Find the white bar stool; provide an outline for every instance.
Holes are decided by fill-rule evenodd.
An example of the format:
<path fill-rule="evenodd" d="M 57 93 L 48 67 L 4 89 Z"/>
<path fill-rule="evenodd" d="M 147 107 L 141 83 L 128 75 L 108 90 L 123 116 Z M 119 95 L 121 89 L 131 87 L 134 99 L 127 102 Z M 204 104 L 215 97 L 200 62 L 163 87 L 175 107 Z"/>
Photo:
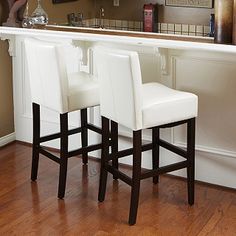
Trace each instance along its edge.
<path fill-rule="evenodd" d="M 110 49 L 103 47 L 99 47 L 95 49 L 95 58 L 97 65 L 98 78 L 100 85 L 100 103 L 102 119 L 102 151 L 100 181 L 98 200 L 101 202 L 105 199 L 107 176 L 108 171 L 120 179 L 131 186 L 131 198 L 129 218 L 129 224 L 132 225 L 136 223 L 140 188 L 140 180 L 147 178 L 152 177 L 155 184 L 158 183 L 158 175 L 187 167 L 188 204 L 194 205 L 194 182 L 195 136 L 195 117 L 197 117 L 198 103 L 198 99 L 196 95 L 171 89 L 158 83 L 154 83 L 142 84 L 142 79 L 139 58 L 137 52 Z M 133 130 L 133 148 L 115 152 L 109 155 L 109 120 L 116 124 L 120 124 Z M 187 123 L 187 149 L 186 151 L 167 142 L 159 138 L 159 129 L 163 128 L 176 126 Z M 159 145 L 185 158 L 186 160 L 170 165 L 159 167 Z M 133 154 L 133 163 L 132 178 L 126 175 L 110 164 L 110 161 Z M 149 171 L 141 172 L 141 165 L 142 151 L 152 150 L 153 169 Z M 148 144 L 142 145 L 142 129 L 152 129 L 152 143 Z"/>
<path fill-rule="evenodd" d="M 87 122 L 87 108 L 99 105 L 99 94 L 97 81 L 91 75 L 82 72 L 70 74 L 67 73 L 66 58 L 66 45 L 61 43 L 49 42 L 29 38 L 25 40 L 25 46 L 26 58 L 28 69 L 33 107 L 33 143 L 32 164 L 31 177 L 32 181 L 36 181 L 38 170 L 39 154 L 42 154 L 55 162 L 59 163 L 60 167 L 58 193 L 58 198 L 63 199 L 65 194 L 68 158 L 73 156 L 82 154 L 84 164 L 88 163 L 88 152 L 100 149 L 102 144 L 92 145 L 88 146 L 88 129 L 101 134 L 101 129 Z M 60 132 L 58 133 L 41 137 L 40 132 L 40 105 L 60 113 Z M 81 110 L 81 127 L 72 130 L 68 130 L 68 112 Z M 42 147 L 40 143 L 60 138 L 60 158 L 54 155 Z M 82 148 L 72 151 L 68 151 L 68 136 L 77 133 L 81 133 L 82 144 Z"/>

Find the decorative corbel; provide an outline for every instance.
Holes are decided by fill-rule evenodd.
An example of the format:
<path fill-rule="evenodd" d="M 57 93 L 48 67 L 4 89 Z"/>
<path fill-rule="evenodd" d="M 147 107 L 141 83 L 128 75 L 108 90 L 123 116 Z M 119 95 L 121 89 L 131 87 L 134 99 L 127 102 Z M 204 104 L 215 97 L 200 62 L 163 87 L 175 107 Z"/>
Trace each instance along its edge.
<path fill-rule="evenodd" d="M 10 56 L 14 57 L 15 55 L 15 36 L 13 35 L 0 34 L 0 39 L 3 41 L 8 40 L 9 47 L 8 50 Z"/>
<path fill-rule="evenodd" d="M 167 75 L 169 74 L 169 70 L 168 55 L 168 49 L 166 48 L 155 48 L 156 55 L 157 53 L 160 57 L 161 61 L 161 74 L 163 75 Z"/>
<path fill-rule="evenodd" d="M 92 46 L 90 42 L 85 41 L 73 40 L 72 43 L 75 46 L 80 48 L 82 52 L 82 55 L 80 63 L 81 70 L 86 71 L 84 72 L 90 73 L 92 69 L 91 66 L 91 46 Z"/>

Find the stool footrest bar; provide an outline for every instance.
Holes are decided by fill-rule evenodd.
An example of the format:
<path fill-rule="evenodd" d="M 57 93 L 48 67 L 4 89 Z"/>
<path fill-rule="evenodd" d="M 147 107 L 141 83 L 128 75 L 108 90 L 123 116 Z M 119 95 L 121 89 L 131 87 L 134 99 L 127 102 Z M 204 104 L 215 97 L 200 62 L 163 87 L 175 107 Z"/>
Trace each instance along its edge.
<path fill-rule="evenodd" d="M 71 151 L 68 153 L 68 157 L 76 156 L 77 155 L 81 155 L 82 153 L 86 153 L 100 149 L 101 149 L 102 145 L 103 144 L 93 144 L 95 145 L 90 145 L 86 147 L 81 148 L 76 150 Z"/>
<path fill-rule="evenodd" d="M 79 128 L 75 128 L 68 131 L 68 135 L 72 135 L 77 133 L 81 133 L 82 132 L 82 128 L 80 126 Z"/>
<path fill-rule="evenodd" d="M 97 133 L 102 134 L 102 132 L 101 128 L 98 127 L 92 124 L 88 123 L 86 126 L 88 129 Z"/>
<path fill-rule="evenodd" d="M 60 158 L 47 151 L 41 147 L 39 147 L 39 153 L 40 153 L 52 160 L 58 163 L 60 163 Z"/>
<path fill-rule="evenodd" d="M 131 186 L 132 186 L 132 179 L 127 175 L 114 168 L 108 164 L 105 167 L 107 171 L 111 173 L 111 174 L 115 174 L 117 178 L 121 180 Z"/>
<path fill-rule="evenodd" d="M 41 137 L 40 136 L 39 142 L 41 143 L 56 139 L 60 138 L 61 137 L 61 133 L 59 133 L 61 132 L 57 133 Z M 81 131 L 81 127 L 79 128 L 72 129 L 68 131 L 68 135 L 72 135 L 78 133 L 82 132 Z"/>
<path fill-rule="evenodd" d="M 109 158 L 108 160 L 112 160 L 118 158 L 120 158 L 134 154 L 133 153 L 133 148 L 128 148 L 130 149 L 126 149 L 113 154 L 111 154 L 110 153 Z M 148 143 L 150 144 L 146 144 L 142 145 L 142 152 L 144 152 L 152 149 L 153 145 L 152 143 Z"/>
<path fill-rule="evenodd" d="M 141 175 L 141 179 L 146 179 L 146 178 L 158 176 L 158 175 L 170 172 L 181 169 L 188 167 L 188 161 L 181 161 L 183 162 L 176 163 L 161 167 L 156 170 L 146 171 L 148 172 L 143 172 Z"/>
<path fill-rule="evenodd" d="M 160 139 L 159 141 L 159 145 L 166 149 L 175 153 L 187 159 L 187 151 L 185 151 L 185 150 L 178 147 L 165 141 Z"/>

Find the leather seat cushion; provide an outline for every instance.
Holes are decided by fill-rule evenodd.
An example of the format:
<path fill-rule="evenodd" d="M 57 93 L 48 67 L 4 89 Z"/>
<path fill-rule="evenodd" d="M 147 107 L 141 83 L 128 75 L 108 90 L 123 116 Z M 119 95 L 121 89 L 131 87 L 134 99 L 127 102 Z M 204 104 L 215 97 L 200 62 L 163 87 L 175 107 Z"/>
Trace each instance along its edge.
<path fill-rule="evenodd" d="M 183 120 L 192 118 L 197 117 L 198 109 L 198 97 L 192 93 L 184 92 L 172 89 L 158 83 L 150 83 L 146 84 L 143 84 L 142 90 L 143 94 L 142 114 L 143 120 L 143 128 L 148 128 L 162 125 Z"/>
<path fill-rule="evenodd" d="M 95 78 L 88 74 L 83 72 L 78 72 L 80 73 L 75 73 L 69 74 L 69 84 L 68 103 L 69 111 L 79 110 L 84 108 L 96 106 L 100 104 L 99 99 L 99 90 L 98 83 Z"/>

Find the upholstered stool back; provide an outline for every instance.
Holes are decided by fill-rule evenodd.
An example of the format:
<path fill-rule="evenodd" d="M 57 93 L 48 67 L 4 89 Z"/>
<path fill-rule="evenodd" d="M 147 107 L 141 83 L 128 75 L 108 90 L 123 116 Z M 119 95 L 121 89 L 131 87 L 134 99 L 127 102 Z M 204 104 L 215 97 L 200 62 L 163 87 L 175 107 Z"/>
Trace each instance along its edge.
<path fill-rule="evenodd" d="M 25 40 L 25 46 L 26 58 L 30 83 L 31 91 L 32 102 L 33 102 L 51 109 L 59 112 L 64 113 L 68 111 L 67 93 L 68 87 L 68 82 L 66 64 L 64 59 L 64 55 L 63 48 L 62 44 L 58 44 L 31 39 L 30 38 Z"/>
<path fill-rule="evenodd" d="M 100 78 L 100 93 L 101 111 L 101 115 L 107 117 L 112 120 L 131 129 L 136 130 L 142 128 L 142 114 L 141 110 L 142 104 L 142 94 L 141 89 L 142 81 L 139 61 L 138 54 L 134 52 L 119 50 L 112 51 L 101 47 L 95 48 L 95 57 L 97 68 L 98 78 Z"/>

